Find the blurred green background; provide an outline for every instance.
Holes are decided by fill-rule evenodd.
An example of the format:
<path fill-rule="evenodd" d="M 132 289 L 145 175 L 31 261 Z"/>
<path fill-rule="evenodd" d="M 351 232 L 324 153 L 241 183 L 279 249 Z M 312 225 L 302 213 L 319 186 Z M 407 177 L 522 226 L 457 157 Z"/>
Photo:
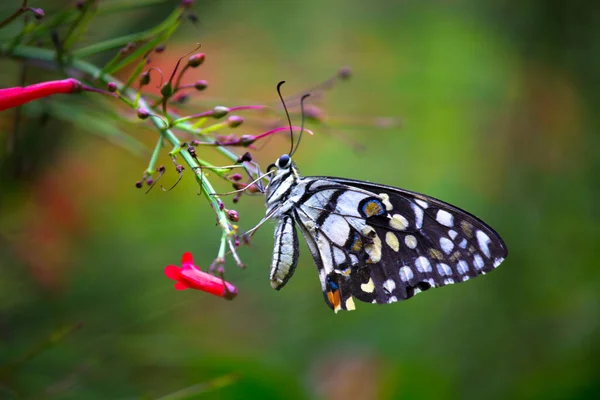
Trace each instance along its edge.
<path fill-rule="evenodd" d="M 273 223 L 262 228 L 241 254 L 248 267 L 241 271 L 229 260 L 226 277 L 239 288 L 239 297 L 230 302 L 196 291 L 177 292 L 163 273 L 164 266 L 179 263 L 182 252 L 192 250 L 197 264 L 206 269 L 216 255 L 219 235 L 212 212 L 190 174 L 169 194 L 156 189 L 147 195 L 133 187 L 149 161 L 77 127 L 54 120 L 40 128 L 38 119 L 23 122 L 20 129 L 33 133 L 22 155 L 26 165 L 14 175 L 3 174 L 0 211 L 0 398 L 91 399 L 183 398 L 248 399 L 572 399 L 597 398 L 600 388 L 599 284 L 600 174 L 600 11 L 595 2 L 575 1 L 330 1 L 196 1 L 199 23 L 182 28 L 167 47 L 163 68 L 169 72 L 175 59 L 201 42 L 208 61 L 192 76 L 210 81 L 205 96 L 229 105 L 276 102 L 275 83 L 287 79 L 286 94 L 298 92 L 333 75 L 342 64 L 353 67 L 353 79 L 333 88 L 325 103 L 328 125 L 311 124 L 316 136 L 305 136 L 295 158 L 303 174 L 365 179 L 429 194 L 474 212 L 497 230 L 508 244 L 509 257 L 496 272 L 476 280 L 432 291 L 405 302 L 384 306 L 357 303 L 357 311 L 334 315 L 324 303 L 315 266 L 304 243 L 296 275 L 280 293 L 269 286 Z M 94 22 L 86 38 L 90 42 L 153 27 L 178 3 L 174 1 Z M 245 196 L 236 207 L 242 229 L 250 229 L 264 214 L 263 198 Z M 288 149 L 288 141 L 278 137 L 255 155 L 263 168 Z M 151 148 L 157 132 L 129 124 L 122 128 Z M 3 59 L 1 83 L 6 87 L 18 83 L 17 64 Z M 3 137 L 13 130 L 14 110 L 0 115 Z M 374 125 L 374 117 L 398 117 L 402 124 L 383 129 Z M 39 2 L 47 14 L 61 10 L 65 1 Z M 209 150 L 201 155 L 218 163 L 226 163 Z M 352 139 L 366 146 L 363 152 L 353 150 Z M 0 9 L 5 16 L 14 8 L 4 1 Z M 172 172 L 163 178 L 168 186 L 176 178 Z M 40 81 L 39 75 L 31 72 L 30 83 Z"/>

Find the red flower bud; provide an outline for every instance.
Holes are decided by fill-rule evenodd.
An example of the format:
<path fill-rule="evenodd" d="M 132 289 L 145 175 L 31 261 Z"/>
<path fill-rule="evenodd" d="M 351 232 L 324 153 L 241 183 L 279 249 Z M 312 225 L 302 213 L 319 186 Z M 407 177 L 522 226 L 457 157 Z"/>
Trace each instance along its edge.
<path fill-rule="evenodd" d="M 220 278 L 205 272 L 201 271 L 198 267 L 193 264 L 193 259 L 191 253 L 187 252 L 182 255 L 182 267 L 180 268 L 174 265 L 170 265 L 165 268 L 164 272 L 167 277 L 178 282 L 174 286 L 176 290 L 194 289 L 204 291 L 211 294 L 228 299 L 232 299 L 237 295 L 237 291 L 236 287 Z"/>

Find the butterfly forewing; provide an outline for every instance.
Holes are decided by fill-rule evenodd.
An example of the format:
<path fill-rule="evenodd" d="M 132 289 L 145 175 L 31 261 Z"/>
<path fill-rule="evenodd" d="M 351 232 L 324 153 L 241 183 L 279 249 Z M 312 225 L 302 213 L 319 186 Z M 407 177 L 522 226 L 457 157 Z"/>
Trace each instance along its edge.
<path fill-rule="evenodd" d="M 427 289 L 465 281 L 490 271 L 499 265 L 507 255 L 506 246 L 498 234 L 478 218 L 454 206 L 427 196 L 393 187 L 346 179 L 326 177 L 301 177 L 292 163 L 289 172 L 282 172 L 281 177 L 293 176 L 293 180 L 286 183 L 289 189 L 282 191 L 283 184 L 271 187 L 272 201 L 267 201 L 268 208 L 278 210 L 274 214 L 280 221 L 275 237 L 276 249 L 273 260 L 281 260 L 280 249 L 286 249 L 286 239 L 277 232 L 286 232 L 293 242 L 297 239 L 289 231 L 296 223 L 305 238 L 318 269 L 325 301 L 334 311 L 355 309 L 354 298 L 360 301 L 384 304 L 406 299 Z M 297 245 L 287 245 L 292 262 L 285 265 L 295 266 L 297 258 Z M 285 269 L 271 269 L 285 283 L 293 271 L 293 266 L 288 273 L 282 273 Z"/>
<path fill-rule="evenodd" d="M 298 219 L 304 227 L 308 224 L 312 229 L 303 229 L 304 236 L 313 236 L 314 242 L 311 251 L 320 269 L 321 281 L 327 303 L 334 309 L 339 295 L 339 308 L 346 309 L 353 306 L 351 295 L 361 301 L 381 303 L 389 303 L 408 298 L 426 289 L 464 281 L 485 273 L 497 267 L 507 255 L 506 247 L 497 233 L 476 217 L 456 207 L 427 196 L 391 187 L 344 179 L 319 177 L 307 185 L 304 201 L 299 203 Z"/>

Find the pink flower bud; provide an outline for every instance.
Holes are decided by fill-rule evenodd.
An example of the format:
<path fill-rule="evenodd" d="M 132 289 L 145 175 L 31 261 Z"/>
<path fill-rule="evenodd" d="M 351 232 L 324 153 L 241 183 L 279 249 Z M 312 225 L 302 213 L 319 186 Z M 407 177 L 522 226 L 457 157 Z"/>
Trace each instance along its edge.
<path fill-rule="evenodd" d="M 197 80 L 194 84 L 194 86 L 198 91 L 202 91 L 206 89 L 208 85 L 208 82 L 205 80 Z"/>
<path fill-rule="evenodd" d="M 199 66 L 204 62 L 206 57 L 204 53 L 199 53 L 192 55 L 188 60 L 188 65 L 193 68 L 195 68 Z"/>
<path fill-rule="evenodd" d="M 234 115 L 228 117 L 228 126 L 231 128 L 235 128 L 241 125 L 244 121 L 244 120 L 242 117 Z"/>

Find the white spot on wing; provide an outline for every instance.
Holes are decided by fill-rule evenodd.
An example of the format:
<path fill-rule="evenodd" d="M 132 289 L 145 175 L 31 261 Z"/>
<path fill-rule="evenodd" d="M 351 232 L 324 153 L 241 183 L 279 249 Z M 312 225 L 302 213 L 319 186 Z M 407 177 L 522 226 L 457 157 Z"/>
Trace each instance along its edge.
<path fill-rule="evenodd" d="M 413 278 L 413 273 L 410 267 L 406 266 L 404 266 L 400 268 L 399 273 L 400 277 L 403 282 L 407 282 Z"/>
<path fill-rule="evenodd" d="M 436 218 L 437 222 L 447 227 L 453 227 L 453 215 L 448 212 L 444 210 L 439 210 L 437 213 Z"/>
<path fill-rule="evenodd" d="M 334 256 L 334 260 L 336 264 L 336 265 L 340 265 L 346 262 L 346 257 L 343 251 L 336 247 L 333 248 Z"/>
<path fill-rule="evenodd" d="M 399 249 L 399 241 L 396 235 L 392 232 L 388 231 L 386 234 L 386 242 L 390 248 L 392 248 L 396 253 Z"/>
<path fill-rule="evenodd" d="M 467 262 L 463 260 L 459 260 L 457 266 L 457 271 L 462 275 L 467 274 L 468 272 L 468 264 Z"/>
<path fill-rule="evenodd" d="M 417 229 L 421 229 L 422 228 L 424 212 L 422 208 L 417 205 L 418 204 L 411 203 L 411 207 L 413 210 L 415 214 L 415 224 Z"/>
<path fill-rule="evenodd" d="M 362 290 L 367 293 L 371 293 L 373 292 L 375 288 L 372 278 L 370 278 L 368 282 L 365 284 L 361 284 L 361 290 Z"/>
<path fill-rule="evenodd" d="M 380 193 L 379 195 L 387 211 L 389 211 L 393 209 L 393 206 L 389 200 L 389 195 L 385 193 Z"/>
<path fill-rule="evenodd" d="M 448 232 L 449 237 L 453 240 L 456 238 L 457 234 L 457 232 L 451 229 Z"/>
<path fill-rule="evenodd" d="M 429 205 L 426 201 L 419 199 L 415 199 L 415 202 L 424 209 L 426 209 L 430 206 Z"/>
<path fill-rule="evenodd" d="M 441 238 L 440 239 L 440 246 L 443 251 L 447 254 L 449 254 L 452 250 L 454 247 L 454 245 L 452 241 L 444 237 L 443 237 Z"/>
<path fill-rule="evenodd" d="M 389 279 L 384 282 L 383 287 L 388 293 L 392 293 L 393 291 L 396 287 L 394 280 L 390 279 Z"/>
<path fill-rule="evenodd" d="M 389 296 L 388 303 L 390 303 L 397 302 L 398 300 L 396 296 L 391 296 L 390 298 Z"/>
<path fill-rule="evenodd" d="M 489 245 L 491 241 L 488 235 L 483 232 L 484 231 L 478 230 L 476 233 L 476 235 L 480 249 L 481 249 L 485 256 L 489 258 L 491 256 L 490 254 Z"/>
<path fill-rule="evenodd" d="M 455 283 L 453 279 L 452 278 L 448 278 L 444 280 L 444 284 L 448 285 L 449 284 L 453 284 Z"/>
<path fill-rule="evenodd" d="M 407 247 L 408 247 L 411 249 L 412 249 L 416 248 L 417 244 L 417 240 L 415 236 L 411 235 L 406 235 L 404 240 Z"/>
<path fill-rule="evenodd" d="M 369 196 L 369 195 L 351 190 L 347 190 L 337 198 L 337 208 L 338 212 L 347 216 L 361 217 L 362 218 L 360 214 L 359 215 L 358 205 L 361 201 Z"/>
<path fill-rule="evenodd" d="M 350 226 L 342 216 L 335 214 L 330 214 L 325 220 L 322 225 L 321 229 L 330 240 L 339 246 L 342 246 L 347 242 L 350 231 Z"/>
<path fill-rule="evenodd" d="M 460 247 L 464 249 L 466 248 L 468 243 L 466 239 L 464 239 L 460 242 L 459 247 Z"/>
<path fill-rule="evenodd" d="M 405 217 L 399 214 L 394 214 L 390 220 L 389 223 L 392 228 L 398 230 L 405 230 L 408 226 L 409 223 Z"/>
<path fill-rule="evenodd" d="M 416 267 L 419 272 L 431 272 L 432 270 L 431 265 L 429 261 L 426 257 L 421 256 L 416 259 L 415 264 Z"/>
<path fill-rule="evenodd" d="M 447 275 L 447 276 L 451 276 L 452 275 L 452 271 L 450 267 L 446 264 L 442 263 L 436 265 L 438 273 L 442 276 Z"/>
<path fill-rule="evenodd" d="M 346 310 L 355 310 L 355 304 L 352 297 L 350 297 L 346 300 L 345 307 L 346 305 Z"/>
<path fill-rule="evenodd" d="M 482 269 L 484 266 L 484 262 L 482 258 L 479 254 L 475 254 L 473 261 L 473 265 L 478 269 Z"/>
<path fill-rule="evenodd" d="M 494 265 L 493 263 L 494 268 L 495 268 L 501 264 L 504 260 L 505 259 L 501 257 L 494 259 Z"/>

